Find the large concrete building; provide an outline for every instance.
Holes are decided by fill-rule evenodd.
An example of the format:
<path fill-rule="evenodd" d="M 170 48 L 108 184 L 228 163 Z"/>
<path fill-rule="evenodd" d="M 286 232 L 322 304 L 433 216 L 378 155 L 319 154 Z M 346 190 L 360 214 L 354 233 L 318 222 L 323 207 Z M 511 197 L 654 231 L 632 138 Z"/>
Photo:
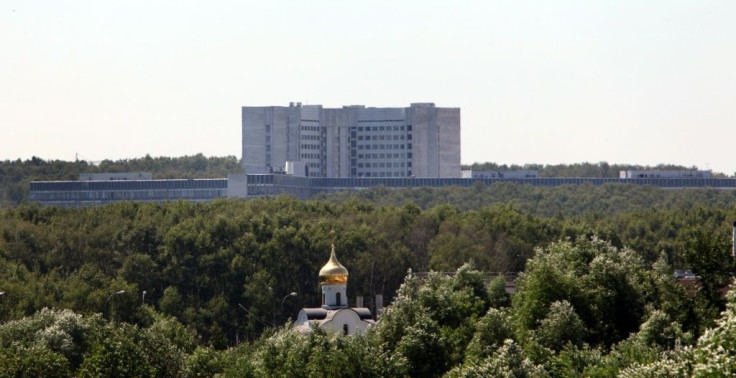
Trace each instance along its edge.
<path fill-rule="evenodd" d="M 263 174 L 283 172 L 288 163 L 296 176 L 333 178 L 374 177 L 460 178 L 460 108 L 440 108 L 431 103 L 414 103 L 404 108 L 377 108 L 354 105 L 341 108 L 324 108 L 320 105 L 303 105 L 299 103 L 290 103 L 288 107 L 278 106 L 254 107 L 247 106 L 242 108 L 242 161 L 245 174 Z"/>

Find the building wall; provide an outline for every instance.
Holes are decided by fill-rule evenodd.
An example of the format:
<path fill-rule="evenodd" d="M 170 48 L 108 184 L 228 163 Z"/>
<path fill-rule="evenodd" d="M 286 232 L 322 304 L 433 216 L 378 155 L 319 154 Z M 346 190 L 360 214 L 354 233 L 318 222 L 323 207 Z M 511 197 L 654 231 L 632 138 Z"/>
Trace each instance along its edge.
<path fill-rule="evenodd" d="M 439 167 L 439 172 L 438 177 L 456 178 L 460 177 L 461 167 L 461 131 L 460 108 L 436 108 L 437 113 L 438 141 L 438 151 L 439 157 L 438 161 Z"/>
<path fill-rule="evenodd" d="M 247 187 L 247 175 L 243 174 L 229 174 L 227 178 L 227 198 L 245 198 L 248 196 Z"/>
<path fill-rule="evenodd" d="M 242 162 L 245 173 L 259 174 L 283 171 L 286 161 L 299 161 L 299 129 L 301 113 L 301 106 L 292 105 L 288 107 L 242 107 Z"/>
<path fill-rule="evenodd" d="M 287 194 L 298 198 L 307 199 L 319 193 L 329 193 L 348 190 L 360 190 L 380 185 L 389 188 L 406 188 L 450 186 L 469 187 L 478 182 L 491 185 L 497 182 L 510 182 L 519 184 L 549 187 L 553 186 L 590 184 L 594 185 L 619 184 L 647 185 L 673 189 L 684 188 L 716 188 L 724 190 L 736 190 L 736 178 L 636 178 L 632 179 L 610 178 L 564 178 L 560 177 L 508 178 L 309 178 L 278 174 L 256 174 L 247 176 L 245 183 L 246 188 L 242 188 L 243 178 L 236 175 L 230 176 L 226 179 L 182 180 L 136 180 L 31 182 L 30 187 L 30 200 L 43 205 L 54 205 L 68 207 L 99 205 L 120 201 L 160 202 L 174 200 L 209 201 L 217 198 L 246 196 L 250 198 Z"/>
<path fill-rule="evenodd" d="M 228 179 L 198 179 L 196 180 L 123 180 L 101 181 L 65 181 L 43 182 L 30 182 L 30 200 L 43 205 L 54 205 L 64 207 L 75 207 L 101 205 L 121 201 L 150 202 L 160 202 L 176 200 L 207 201 L 228 196 Z"/>
<path fill-rule="evenodd" d="M 505 171 L 499 170 L 462 170 L 462 178 L 534 178 L 538 177 L 538 172 L 534 170 L 509 170 Z"/>

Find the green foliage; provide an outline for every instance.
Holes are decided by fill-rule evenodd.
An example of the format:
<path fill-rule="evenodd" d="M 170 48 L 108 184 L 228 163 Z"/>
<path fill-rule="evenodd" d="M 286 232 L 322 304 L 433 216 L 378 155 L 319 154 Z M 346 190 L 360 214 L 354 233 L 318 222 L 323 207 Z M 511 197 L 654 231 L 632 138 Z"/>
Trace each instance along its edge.
<path fill-rule="evenodd" d="M 395 208 L 381 202 L 400 191 L 385 190 L 370 203 L 354 198 L 341 202 L 300 201 L 284 197 L 244 201 L 222 200 L 205 203 L 176 202 L 164 204 L 119 203 L 90 209 L 65 209 L 24 205 L 0 211 L 0 291 L 0 356 L 11 375 L 43 374 L 21 360 L 30 355 L 49 363 L 38 367 L 64 375 L 126 374 L 162 376 L 418 376 L 510 374 L 544 376 L 688 375 L 696 365 L 705 372 L 731 357 L 718 349 L 720 344 L 729 351 L 728 311 L 718 317 L 723 305 L 719 293 L 731 273 L 726 236 L 736 212 L 729 193 L 690 192 L 664 193 L 657 189 L 608 186 L 541 190 L 511 185 L 484 187 L 415 192 L 420 196 Z M 316 271 L 324 264 L 334 241 L 340 261 L 349 269 L 348 299 L 363 294 L 369 307 L 374 294 L 383 294 L 387 308 L 381 321 L 364 336 L 343 338 L 319 332 L 304 337 L 272 326 L 287 324 L 300 308 L 321 303 Z M 694 269 L 702 278 L 702 288 L 693 298 L 673 276 L 673 267 Z M 520 272 L 514 296 L 507 294 L 504 273 Z M 455 274 L 433 273 L 421 281 L 406 271 L 434 269 Z M 670 370 L 663 361 L 679 361 Z M 293 290 L 296 296 L 281 300 Z M 624 210 L 610 208 L 617 202 Z"/>
<path fill-rule="evenodd" d="M 544 377 L 548 375 L 543 367 L 535 364 L 526 356 L 522 348 L 512 340 L 507 339 L 501 347 L 492 355 L 479 363 L 473 363 L 459 366 L 448 373 L 447 377 Z"/>
<path fill-rule="evenodd" d="M 497 349 L 503 345 L 504 341 L 515 337 L 508 313 L 505 309 L 489 308 L 488 312 L 475 324 L 475 332 L 471 341 L 466 350 L 466 361 L 478 363 L 482 360 L 492 355 Z"/>
<path fill-rule="evenodd" d="M 707 302 L 707 306 L 713 308 L 716 313 L 724 309 L 725 302 L 722 298 L 721 289 L 727 286 L 736 267 L 730 255 L 731 247 L 729 238 L 723 233 L 718 233 L 712 230 L 696 229 L 688 240 L 684 256 L 688 264 L 692 268 L 694 273 L 700 276 L 699 282 L 702 288 L 698 293 Z"/>
<path fill-rule="evenodd" d="M 63 356 L 45 347 L 39 346 L 32 346 L 28 347 L 13 347 L 0 349 L 0 377 L 15 377 L 24 378 L 47 377 L 66 377 L 70 376 L 69 369 L 69 363 Z"/>
<path fill-rule="evenodd" d="M 569 218 L 587 216 L 599 217 L 622 216 L 626 217 L 632 213 L 642 211 L 679 211 L 697 206 L 702 206 L 715 209 L 732 207 L 736 202 L 736 192 L 704 188 L 697 188 L 673 190 L 650 186 L 616 183 L 609 183 L 598 186 L 590 184 L 575 184 L 546 187 L 518 184 L 510 182 L 497 182 L 484 188 L 476 186 L 468 187 L 447 186 L 443 187 L 404 188 L 400 189 L 371 188 L 353 192 L 345 192 L 317 195 L 317 199 L 340 203 L 355 201 L 369 202 L 377 206 L 392 206 L 399 207 L 408 202 L 426 210 L 445 204 L 454 206 L 463 211 L 473 210 L 505 204 L 510 204 L 519 211 L 546 217 Z M 626 225 L 631 226 L 631 231 L 653 227 L 656 232 L 659 226 L 666 227 L 668 222 L 657 224 L 649 224 L 644 220 L 629 218 Z M 646 234 L 639 234 L 640 238 L 651 236 Z"/>
<path fill-rule="evenodd" d="M 188 378 L 201 377 L 212 377 L 222 372 L 224 368 L 221 353 L 211 348 L 197 347 L 193 352 L 186 360 L 184 366 L 183 376 Z"/>
<path fill-rule="evenodd" d="M 155 375 L 155 369 L 149 362 L 146 354 L 142 348 L 134 342 L 125 330 L 116 330 L 106 330 L 104 338 L 99 338 L 93 341 L 89 355 L 83 361 L 78 370 L 79 377 L 98 377 L 102 376 L 115 377 L 151 377 Z"/>
<path fill-rule="evenodd" d="M 584 338 L 586 329 L 581 319 L 575 312 L 572 306 L 565 300 L 553 302 L 546 317 L 539 322 L 539 326 L 534 332 L 535 337 L 539 343 L 548 348 L 558 351 L 568 343 L 575 345 L 580 345 Z"/>
<path fill-rule="evenodd" d="M 591 343 L 609 345 L 625 338 L 632 332 L 636 332 L 645 314 L 648 294 L 652 291 L 647 283 L 650 273 L 637 255 L 629 249 L 620 250 L 603 241 L 594 238 L 590 240 L 580 238 L 574 242 L 555 243 L 545 250 L 538 250 L 536 256 L 528 261 L 526 270 L 517 281 L 517 293 L 513 299 L 517 327 L 523 333 L 536 330 L 550 335 L 541 338 L 549 343 L 556 337 L 569 336 L 571 341 L 578 343 L 581 339 Z M 558 334 L 564 324 L 578 324 L 578 316 L 584 325 L 583 329 L 577 329 L 571 334 Z M 561 344 L 547 345 L 559 350 Z M 549 317 L 553 308 L 559 313 Z M 556 301 L 565 301 L 567 305 L 563 303 L 553 306 Z M 561 314 L 567 312 L 567 318 Z"/>
<path fill-rule="evenodd" d="M 404 376 L 405 372 L 401 359 L 382 356 L 373 343 L 373 337 L 370 333 L 364 337 L 345 337 L 335 334 L 328 334 L 319 329 L 306 335 L 301 335 L 288 329 L 283 329 L 271 336 L 265 336 L 253 345 L 246 348 L 239 348 L 234 351 L 232 357 L 237 361 L 223 372 L 225 376 L 288 377 L 369 377 Z"/>
<path fill-rule="evenodd" d="M 697 346 L 694 350 L 694 356 L 693 375 L 704 377 L 727 377 L 736 375 L 736 293 L 731 291 L 728 296 L 729 302 L 726 309 L 718 320 L 715 327 L 708 330 L 699 338 Z"/>

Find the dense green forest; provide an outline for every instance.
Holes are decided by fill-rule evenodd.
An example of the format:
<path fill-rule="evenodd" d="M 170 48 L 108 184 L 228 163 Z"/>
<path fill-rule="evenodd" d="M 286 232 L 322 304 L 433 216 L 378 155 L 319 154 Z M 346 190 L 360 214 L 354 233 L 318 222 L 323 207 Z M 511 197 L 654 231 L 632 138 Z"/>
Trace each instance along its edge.
<path fill-rule="evenodd" d="M 153 171 L 155 177 L 221 177 L 241 169 L 236 158 L 206 158 L 200 155 L 181 158 L 147 158 L 99 164 L 32 161 L 0 163 L 3 207 L 0 211 L 0 376 L 327 376 L 556 376 L 732 376 L 736 371 L 736 297 L 726 300 L 721 296 L 736 270 L 730 255 L 731 222 L 736 219 L 736 193 L 706 189 L 671 190 L 622 184 L 565 186 L 544 188 L 508 183 L 455 187 L 390 190 L 382 187 L 356 192 L 325 195 L 308 202 L 286 197 L 250 200 L 219 200 L 206 203 L 174 202 L 155 204 L 123 202 L 94 208 L 66 209 L 25 204 L 27 182 L 38 179 L 76 179 L 81 172 Z M 359 294 L 373 307 L 372 296 L 381 293 L 387 306 L 381 320 L 363 337 L 342 337 L 318 331 L 304 337 L 283 326 L 303 307 L 321 303 L 317 272 L 327 260 L 333 242 L 340 260 L 349 270 L 348 296 L 352 305 Z M 674 269 L 692 269 L 700 278 L 698 287 L 680 285 L 672 274 Z M 507 295 L 501 273 L 517 273 L 516 295 Z M 410 272 L 458 272 L 453 276 L 437 273 L 420 280 Z"/>
<path fill-rule="evenodd" d="M 206 157 L 201 154 L 191 156 L 175 157 L 152 157 L 148 155 L 142 158 L 118 160 L 104 160 L 95 165 L 84 161 L 71 162 L 56 160 L 45 160 L 35 157 L 28 160 L 0 161 L 0 207 L 14 206 L 27 201 L 31 181 L 79 180 L 80 173 L 110 173 L 133 172 L 148 172 L 153 173 L 155 179 L 174 179 L 221 178 L 226 177 L 230 173 L 238 173 L 242 171 L 239 161 L 235 156 L 219 157 Z"/>
<path fill-rule="evenodd" d="M 734 314 L 721 297 L 720 290 L 729 283 L 733 263 L 730 259 L 730 223 L 736 216 L 734 200 L 706 191 L 702 203 L 687 203 L 684 196 L 667 206 L 643 206 L 627 212 L 608 212 L 582 208 L 572 214 L 528 210 L 520 203 L 485 202 L 487 187 L 456 189 L 458 198 L 476 192 L 478 207 L 447 203 L 383 205 L 384 199 L 339 198 L 333 201 L 302 201 L 286 197 L 252 200 L 222 200 L 198 204 L 186 202 L 147 204 L 124 202 L 95 208 L 69 209 L 23 205 L 0 211 L 0 358 L 0 376 L 37 375 L 115 376 L 175 376 L 222 373 L 231 376 L 442 376 L 470 376 L 508 374 L 539 376 L 642 374 L 647 371 L 679 371 L 683 377 L 724 362 L 721 348 L 736 339 L 731 330 Z M 351 271 L 347 297 L 382 295 L 389 306 L 379 324 L 364 337 L 337 337 L 320 332 L 304 337 L 279 328 L 300 309 L 320 302 L 317 272 L 327 259 L 334 241 L 341 261 Z M 632 190 L 626 187 L 588 187 L 572 193 L 570 202 L 594 205 L 611 197 L 609 191 Z M 673 278 L 673 267 L 691 268 L 701 276 L 702 288 L 691 295 Z M 485 284 L 488 273 L 519 272 L 516 295 L 507 297 L 503 280 Z M 454 279 L 438 274 L 420 283 L 406 271 L 454 271 L 461 267 Z M 280 304 L 285 296 L 294 290 L 299 295 Z M 652 191 L 651 200 L 671 192 Z M 524 186 L 505 189 L 524 191 Z"/>
<path fill-rule="evenodd" d="M 547 217 L 575 217 L 588 214 L 596 217 L 630 213 L 635 211 L 651 209 L 670 210 L 700 206 L 711 208 L 726 208 L 736 203 L 736 191 L 703 188 L 681 189 L 676 190 L 640 185 L 611 183 L 598 186 L 590 184 L 542 187 L 505 182 L 498 182 L 488 186 L 481 182 L 476 182 L 470 187 L 458 187 L 454 186 L 392 189 L 380 186 L 358 191 L 319 194 L 316 199 L 340 203 L 353 200 L 366 201 L 378 206 L 400 206 L 409 200 L 424 210 L 443 204 L 450 204 L 464 211 L 500 204 L 507 204 L 513 206 L 521 211 Z"/>

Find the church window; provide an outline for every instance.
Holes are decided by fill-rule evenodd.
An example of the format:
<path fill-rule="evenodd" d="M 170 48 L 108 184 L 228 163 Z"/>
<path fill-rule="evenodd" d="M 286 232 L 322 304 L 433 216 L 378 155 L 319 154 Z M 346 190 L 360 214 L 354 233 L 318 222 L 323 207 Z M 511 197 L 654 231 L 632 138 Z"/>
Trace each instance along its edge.
<path fill-rule="evenodd" d="M 336 294 L 336 306 L 341 306 L 341 294 L 342 293 L 338 292 Z"/>

